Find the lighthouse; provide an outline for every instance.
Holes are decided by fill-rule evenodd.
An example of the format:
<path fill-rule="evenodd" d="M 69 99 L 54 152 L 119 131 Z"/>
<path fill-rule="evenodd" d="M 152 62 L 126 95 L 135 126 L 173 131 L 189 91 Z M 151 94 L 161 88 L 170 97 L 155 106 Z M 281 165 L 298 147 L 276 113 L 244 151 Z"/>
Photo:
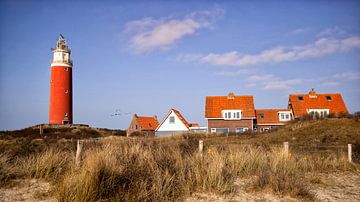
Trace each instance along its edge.
<path fill-rule="evenodd" d="M 59 38 L 56 44 L 56 47 L 51 49 L 53 52 L 53 57 L 51 63 L 50 93 L 49 121 L 49 124 L 73 124 L 72 99 L 72 61 L 70 57 L 71 52 L 64 37 L 60 34 Z"/>

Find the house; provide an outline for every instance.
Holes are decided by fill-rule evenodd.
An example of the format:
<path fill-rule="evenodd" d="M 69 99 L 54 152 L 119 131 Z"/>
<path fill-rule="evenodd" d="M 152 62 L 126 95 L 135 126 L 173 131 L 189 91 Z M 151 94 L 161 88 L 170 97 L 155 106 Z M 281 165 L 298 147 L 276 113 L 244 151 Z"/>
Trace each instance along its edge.
<path fill-rule="evenodd" d="M 255 109 L 256 119 L 255 123 L 256 131 L 261 132 L 266 132 L 274 128 L 277 128 L 282 126 L 286 124 L 287 122 L 292 120 L 292 114 L 291 110 L 285 109 Z"/>
<path fill-rule="evenodd" d="M 131 136 L 134 132 L 138 132 L 146 136 L 154 136 L 155 134 L 155 130 L 158 126 L 159 124 L 156 115 L 152 117 L 146 116 L 139 116 L 136 114 L 135 113 L 128 129 L 127 130 L 127 136 Z"/>
<path fill-rule="evenodd" d="M 254 104 L 254 100 L 253 96 L 236 96 L 231 92 L 226 96 L 206 96 L 205 114 L 205 118 L 208 122 L 208 132 L 215 133 L 227 133 L 231 132 L 238 133 L 244 132 L 247 130 L 253 130 L 254 126 L 255 113 Z"/>
<path fill-rule="evenodd" d="M 171 135 L 179 133 L 189 132 L 189 131 L 198 129 L 200 130 L 201 128 L 198 124 L 194 123 L 188 123 L 186 120 L 178 110 L 174 109 L 170 109 L 158 126 L 155 131 L 156 131 L 155 135 L 158 136 L 164 136 Z"/>
<path fill-rule="evenodd" d="M 289 96 L 288 109 L 291 110 L 294 118 L 299 118 L 310 114 L 317 115 L 321 117 L 324 117 L 330 114 L 335 114 L 333 115 L 338 116 L 342 113 L 349 113 L 346 107 L 342 97 L 340 93 L 330 94 L 317 94 L 313 89 L 307 94 L 290 94 Z"/>

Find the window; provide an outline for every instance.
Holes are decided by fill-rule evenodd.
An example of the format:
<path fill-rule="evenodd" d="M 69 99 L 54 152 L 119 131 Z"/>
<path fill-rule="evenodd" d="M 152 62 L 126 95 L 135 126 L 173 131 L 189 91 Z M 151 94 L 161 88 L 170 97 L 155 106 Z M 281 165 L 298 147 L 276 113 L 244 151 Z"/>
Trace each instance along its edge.
<path fill-rule="evenodd" d="M 65 111 L 64 116 L 67 117 L 68 115 L 67 111 L 66 113 Z"/>
<path fill-rule="evenodd" d="M 241 114 L 241 110 L 222 110 L 222 115 L 225 120 L 240 120 L 242 116 Z"/>
<path fill-rule="evenodd" d="M 69 90 L 66 89 L 65 92 L 66 94 L 69 93 Z"/>
<path fill-rule="evenodd" d="M 332 99 L 332 97 L 330 96 L 326 96 L 327 101 L 331 101 Z"/>
<path fill-rule="evenodd" d="M 229 128 L 211 128 L 211 132 L 214 133 L 218 133 L 225 134 L 229 132 Z"/>
<path fill-rule="evenodd" d="M 169 122 L 170 124 L 174 124 L 175 122 L 175 117 L 174 116 L 170 116 L 169 118 Z"/>
<path fill-rule="evenodd" d="M 242 127 L 244 128 L 236 128 L 235 132 L 238 133 L 243 133 L 247 131 L 249 129 L 246 127 Z"/>
<path fill-rule="evenodd" d="M 269 132 L 270 128 L 261 128 L 261 130 L 259 131 L 264 132 Z"/>
<path fill-rule="evenodd" d="M 304 100 L 303 96 L 298 96 L 298 98 L 301 102 L 302 101 Z"/>
<path fill-rule="evenodd" d="M 279 116 L 279 120 L 282 121 L 290 121 L 291 118 L 290 113 L 292 112 L 288 111 L 282 111 L 278 112 Z"/>
<path fill-rule="evenodd" d="M 68 71 L 70 69 L 67 67 L 65 67 L 65 71 Z"/>
<path fill-rule="evenodd" d="M 138 129 L 138 125 L 135 125 L 135 129 L 137 130 Z"/>
<path fill-rule="evenodd" d="M 260 114 L 259 117 L 260 119 L 264 119 L 264 114 Z"/>
<path fill-rule="evenodd" d="M 308 109 L 308 113 L 312 115 L 313 117 L 318 116 L 323 118 L 324 117 L 325 117 L 330 113 L 329 109 Z"/>

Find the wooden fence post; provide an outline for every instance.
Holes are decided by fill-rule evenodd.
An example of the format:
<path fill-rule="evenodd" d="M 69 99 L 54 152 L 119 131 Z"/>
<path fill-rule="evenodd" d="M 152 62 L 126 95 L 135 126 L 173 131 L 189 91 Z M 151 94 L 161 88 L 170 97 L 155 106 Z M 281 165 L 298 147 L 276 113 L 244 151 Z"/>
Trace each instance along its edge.
<path fill-rule="evenodd" d="M 77 167 L 79 167 L 81 162 L 82 145 L 82 142 L 81 144 L 79 139 L 77 142 L 77 147 L 76 156 L 75 163 Z"/>
<path fill-rule="evenodd" d="M 43 133 L 43 126 L 44 125 L 40 124 L 39 129 L 39 134 L 42 135 Z"/>
<path fill-rule="evenodd" d="M 352 160 L 352 144 L 348 144 L 348 160 L 351 164 Z"/>
<path fill-rule="evenodd" d="M 199 140 L 199 152 L 202 157 L 203 154 L 203 140 Z"/>
<path fill-rule="evenodd" d="M 284 147 L 284 151 L 287 158 L 289 154 L 289 143 L 288 142 L 285 142 L 283 143 Z"/>

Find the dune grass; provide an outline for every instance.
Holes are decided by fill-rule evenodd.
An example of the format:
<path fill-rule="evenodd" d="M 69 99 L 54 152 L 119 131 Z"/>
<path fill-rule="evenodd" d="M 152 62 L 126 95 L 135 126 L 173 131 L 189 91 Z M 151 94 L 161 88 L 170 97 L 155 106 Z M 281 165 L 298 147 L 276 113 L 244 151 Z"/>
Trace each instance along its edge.
<path fill-rule="evenodd" d="M 309 152 L 292 147 L 300 137 L 305 136 L 305 131 L 309 131 L 315 122 L 311 121 L 298 128 L 299 122 L 271 134 L 250 134 L 239 137 L 225 137 L 217 135 L 211 136 L 204 134 L 185 134 L 173 137 L 157 138 L 137 138 L 133 139 L 123 138 L 84 143 L 82 161 L 80 166 L 75 166 L 75 142 L 65 142 L 44 147 L 27 155 L 23 152 L 19 155 L 0 154 L 0 187 L 5 186 L 13 179 L 20 178 L 42 178 L 53 183 L 53 192 L 59 201 L 94 201 L 103 200 L 126 201 L 166 201 L 181 200 L 198 192 L 210 192 L 218 194 L 228 194 L 236 191 L 235 182 L 240 178 L 252 178 L 248 190 L 269 192 L 301 198 L 310 199 L 314 197 L 309 189 L 308 183 L 305 179 L 305 173 L 324 173 L 343 171 L 359 171 L 359 164 L 347 162 L 346 153 L 341 153 L 334 151 Z M 290 142 L 290 155 L 284 155 L 282 145 L 267 143 L 272 141 L 279 142 L 286 140 Z M 198 139 L 204 139 L 205 148 L 201 156 L 198 151 Z M 333 134 L 324 129 L 313 130 L 318 132 L 320 138 Z M 353 121 L 345 120 L 347 124 L 356 126 Z M 294 131 L 286 138 L 284 134 L 290 130 Z M 331 125 L 334 121 L 324 123 Z M 303 140 L 300 145 L 305 145 Z"/>

